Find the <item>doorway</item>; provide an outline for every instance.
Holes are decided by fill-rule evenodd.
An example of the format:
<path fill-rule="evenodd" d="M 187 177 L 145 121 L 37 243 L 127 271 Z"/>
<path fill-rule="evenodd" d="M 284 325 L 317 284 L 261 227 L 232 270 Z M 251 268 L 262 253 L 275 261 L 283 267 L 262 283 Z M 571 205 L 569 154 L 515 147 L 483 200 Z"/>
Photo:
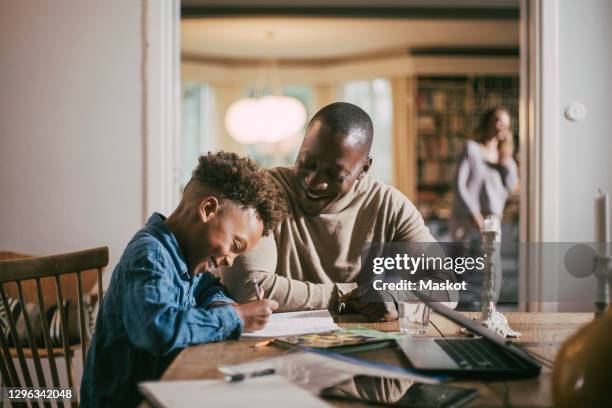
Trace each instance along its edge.
<path fill-rule="evenodd" d="M 450 224 L 456 192 L 455 186 L 456 170 L 468 140 L 474 140 L 480 117 L 487 108 L 503 106 L 508 109 L 513 127 L 514 148 L 512 156 L 521 174 L 520 186 L 509 192 L 502 216 L 502 235 L 505 242 L 517 243 L 526 239 L 525 232 L 520 228 L 526 191 L 524 128 L 520 124 L 521 59 L 519 49 L 520 10 L 517 2 L 478 7 L 472 6 L 436 7 L 408 4 L 392 7 L 369 7 L 344 5 L 336 7 L 301 7 L 284 5 L 280 2 L 265 6 L 236 7 L 212 5 L 208 2 L 184 1 L 182 7 L 181 35 L 182 95 L 182 133 L 177 145 L 179 153 L 177 190 L 185 183 L 198 155 L 209 150 L 228 150 L 253 157 L 264 167 L 292 165 L 304 131 L 274 142 L 241 143 L 229 133 L 226 124 L 228 108 L 239 99 L 275 93 L 300 100 L 309 118 L 326 103 L 341 100 L 355 103 L 368 111 L 375 125 L 373 176 L 396 187 L 415 203 L 436 239 L 450 242 Z M 511 309 L 517 309 L 519 300 L 519 257 L 517 245 L 510 245 L 503 255 L 504 291 L 499 297 Z"/>

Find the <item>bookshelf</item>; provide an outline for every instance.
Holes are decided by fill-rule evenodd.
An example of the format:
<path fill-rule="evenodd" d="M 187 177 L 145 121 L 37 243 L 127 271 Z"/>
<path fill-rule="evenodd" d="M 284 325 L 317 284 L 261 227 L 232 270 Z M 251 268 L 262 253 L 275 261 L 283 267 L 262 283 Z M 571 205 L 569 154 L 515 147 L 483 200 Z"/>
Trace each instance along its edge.
<path fill-rule="evenodd" d="M 457 163 L 464 148 L 467 139 L 472 138 L 482 113 L 490 107 L 505 106 L 510 110 L 516 147 L 518 144 L 518 122 L 519 80 L 518 76 L 484 76 L 418 76 L 416 83 L 417 151 L 417 204 L 426 221 L 444 224 L 440 228 L 445 229 L 446 221 L 450 218 L 453 200 L 453 187 Z M 507 211 L 516 207 L 509 201 Z M 514 219 L 514 213 L 508 216 Z"/>

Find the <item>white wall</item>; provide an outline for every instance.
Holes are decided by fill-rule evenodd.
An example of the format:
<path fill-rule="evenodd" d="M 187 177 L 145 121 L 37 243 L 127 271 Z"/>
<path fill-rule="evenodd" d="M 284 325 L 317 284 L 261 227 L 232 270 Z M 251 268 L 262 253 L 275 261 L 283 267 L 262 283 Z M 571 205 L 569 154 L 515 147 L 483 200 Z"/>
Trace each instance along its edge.
<path fill-rule="evenodd" d="M 44 1 L 24 0 L 0 0 L 0 88 L 2 95 L 0 102 L 0 249 L 37 254 L 49 254 L 103 245 L 110 246 L 110 264 L 114 265 L 127 242 L 142 223 L 142 170 L 141 23 L 141 1 L 67 0 Z"/>
<path fill-rule="evenodd" d="M 544 188 L 556 193 L 550 199 L 551 217 L 547 208 L 543 208 L 544 222 L 554 221 L 553 234 L 548 236 L 548 240 L 560 242 L 594 242 L 594 197 L 598 187 L 612 194 L 612 116 L 610 112 L 612 105 L 612 48 L 609 43 L 612 38 L 612 27 L 609 22 L 612 17 L 612 3 L 608 0 L 544 0 L 544 21 L 557 21 L 557 35 L 543 36 L 543 53 L 558 46 L 558 80 L 556 84 L 544 79 L 544 93 L 550 95 L 557 94 L 558 110 L 546 118 L 545 128 L 549 131 L 558 129 L 556 149 L 544 153 L 542 167 L 556 168 L 555 173 L 542 181 Z M 546 278 L 548 283 L 557 279 L 560 298 L 573 300 L 580 296 L 581 302 L 563 302 L 558 305 L 559 311 L 590 310 L 595 296 L 595 279 L 591 277 L 583 279 L 572 278 L 561 266 L 555 275 Z M 575 122 L 568 120 L 564 115 L 565 108 L 573 102 L 581 102 L 587 109 L 586 119 Z M 552 66 L 551 61 L 544 60 L 545 65 Z"/>
<path fill-rule="evenodd" d="M 612 3 L 608 0 L 560 0 L 559 5 L 559 122 L 559 160 L 560 174 L 559 195 L 561 199 L 559 203 L 560 221 L 559 240 L 571 242 L 578 241 L 591 242 L 594 237 L 594 197 L 597 187 L 612 194 L 612 27 Z M 573 122 L 566 119 L 562 111 L 575 100 L 585 105 L 588 114 L 583 121 Z"/>

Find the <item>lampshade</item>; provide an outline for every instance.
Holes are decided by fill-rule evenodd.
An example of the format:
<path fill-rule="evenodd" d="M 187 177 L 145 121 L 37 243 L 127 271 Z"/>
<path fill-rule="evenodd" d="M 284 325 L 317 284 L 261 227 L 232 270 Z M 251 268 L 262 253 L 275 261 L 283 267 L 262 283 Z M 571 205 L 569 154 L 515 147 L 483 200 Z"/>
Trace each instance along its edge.
<path fill-rule="evenodd" d="M 270 143 L 279 141 L 287 137 L 294 135 L 302 129 L 307 119 L 306 109 L 300 101 L 292 97 L 273 95 L 269 95 L 258 98 L 243 98 L 233 103 L 226 112 L 225 119 L 225 125 L 230 136 L 240 143 L 247 144 L 262 143 L 260 142 Z"/>

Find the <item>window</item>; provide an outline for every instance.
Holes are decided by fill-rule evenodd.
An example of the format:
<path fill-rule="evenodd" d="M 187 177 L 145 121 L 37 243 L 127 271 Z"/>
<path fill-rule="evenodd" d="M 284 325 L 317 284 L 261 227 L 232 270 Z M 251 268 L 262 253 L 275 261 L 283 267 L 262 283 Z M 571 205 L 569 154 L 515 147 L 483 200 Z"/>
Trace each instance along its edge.
<path fill-rule="evenodd" d="M 218 108 L 228 101 L 251 94 L 252 90 L 248 88 L 230 96 L 226 95 L 227 90 L 221 87 L 216 89 L 214 85 L 198 83 L 183 83 L 182 124 L 180 146 L 180 157 L 178 163 L 181 189 L 189 179 L 200 155 L 207 152 L 220 150 L 233 151 L 241 155 L 248 155 L 264 167 L 289 166 L 293 164 L 304 135 L 303 131 L 296 135 L 276 143 L 263 143 L 251 145 L 241 145 L 231 139 L 224 130 L 224 117 L 226 112 Z M 384 78 L 372 80 L 347 82 L 336 87 L 337 99 L 358 105 L 370 115 L 373 121 L 375 135 L 372 150 L 373 166 L 370 172 L 377 180 L 392 184 L 393 165 L 391 157 L 392 150 L 392 103 L 390 82 Z M 323 106 L 315 106 L 315 98 L 313 87 L 309 85 L 294 84 L 282 86 L 282 94 L 299 99 L 306 108 L 309 119 Z"/>
<path fill-rule="evenodd" d="M 204 84 L 187 83 L 183 85 L 183 91 L 181 121 L 180 159 L 178 163 L 180 177 L 179 182 L 181 191 L 191 177 L 191 173 L 197 165 L 199 156 L 208 151 L 215 151 L 216 141 L 214 136 L 213 103 L 213 96 L 211 86 Z"/>
<path fill-rule="evenodd" d="M 375 178 L 388 184 L 392 184 L 393 180 L 392 145 L 392 101 L 390 80 L 380 78 L 378 79 L 359 81 L 354 81 L 346 83 L 341 87 L 341 97 L 343 101 L 355 104 L 365 110 L 370 116 L 373 122 L 374 128 L 374 136 L 371 154 L 373 158 L 373 165 L 369 173 Z"/>

